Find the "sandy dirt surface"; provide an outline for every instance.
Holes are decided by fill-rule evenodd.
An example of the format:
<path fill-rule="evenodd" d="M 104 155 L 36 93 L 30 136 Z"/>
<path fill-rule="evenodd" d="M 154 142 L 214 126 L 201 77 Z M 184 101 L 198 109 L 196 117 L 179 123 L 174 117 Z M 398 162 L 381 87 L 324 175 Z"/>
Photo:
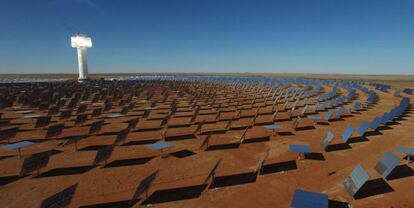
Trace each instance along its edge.
<path fill-rule="evenodd" d="M 362 75 L 340 74 L 318 74 L 296 73 L 292 74 L 288 73 L 280 73 L 274 72 L 276 73 L 117 73 L 102 73 L 90 74 L 91 77 L 95 79 L 104 78 L 112 78 L 133 76 L 146 75 L 152 75 L 156 74 L 163 75 L 192 75 L 209 76 L 213 75 L 222 76 L 237 76 L 260 77 L 267 77 L 290 78 L 309 78 L 313 79 L 336 80 L 340 80 L 363 81 L 372 82 L 391 85 L 394 88 L 401 90 L 407 87 L 414 88 L 414 75 L 374 75 L 366 74 Z M 60 78 L 69 79 L 75 79 L 79 76 L 76 74 L 0 74 L 0 79 L 21 78 L 39 78 L 62 79 Z"/>
<path fill-rule="evenodd" d="M 284 103 L 280 102 L 275 106 L 279 111 L 273 120 L 272 101 L 259 98 L 252 104 L 255 92 L 240 92 L 237 96 L 225 85 L 215 87 L 223 90 L 208 100 L 206 94 L 200 96 L 197 103 L 192 102 L 191 90 L 184 90 L 184 95 L 180 97 L 174 87 L 164 88 L 159 84 L 143 89 L 139 96 L 131 100 L 137 104 L 124 115 L 111 118 L 111 115 L 120 113 L 123 107 L 115 100 L 111 109 L 92 119 L 90 115 L 96 107 L 90 97 L 87 107 L 88 120 L 82 124 L 75 124 L 76 111 L 67 119 L 60 119 L 58 114 L 52 116 L 51 124 L 65 123 L 63 133 L 54 138 L 45 138 L 47 127 L 34 128 L 35 119 L 25 118 L 17 110 L 31 110 L 31 114 L 47 115 L 48 111 L 16 104 L 19 108 L 3 108 L 1 119 L 11 121 L 1 126 L 0 131 L 17 125 L 21 129 L 9 142 L 32 141 L 37 144 L 21 149 L 21 158 L 16 151 L 0 148 L 0 207 L 39 207 L 43 200 L 74 184 L 78 184 L 76 191 L 68 207 L 236 207 L 289 207 L 295 190 L 300 189 L 328 194 L 331 207 L 345 207 L 348 203 L 354 207 L 394 207 L 414 208 L 414 164 L 407 161 L 402 154 L 394 152 L 397 146 L 414 147 L 414 111 L 411 107 L 400 117 L 375 131 L 369 131 L 363 136 L 354 133 L 348 143 L 342 143 L 341 135 L 348 125 L 359 126 L 363 120 L 370 121 L 397 106 L 402 98 L 393 96 L 393 89 L 389 92 L 375 91 L 378 95 L 378 101 L 353 112 L 347 110 L 342 117 L 328 122 L 315 123 L 304 116 L 296 129 L 292 127 L 293 118 L 289 118 L 289 110 L 282 110 Z M 345 179 L 358 164 L 362 165 L 370 174 L 370 182 L 356 200 L 348 194 L 342 184 Z M 37 173 L 19 176 L 24 159 L 35 153 L 41 152 L 54 149 L 55 153 L 50 158 L 48 164 Z M 374 166 L 386 152 L 392 152 L 402 159 L 399 166 L 392 172 L 390 178 L 385 180 L 374 170 Z M 289 151 L 289 144 L 309 144 L 313 153 L 299 160 L 298 155 Z M 154 171 L 159 171 L 148 191 L 133 199 L 139 184 Z M 98 151 L 115 143 L 113 152 L 107 161 L 93 164 Z M 343 105 L 332 107 L 336 111 L 342 106 L 348 109 L 358 101 L 364 102 L 367 98 L 366 93 L 356 89 L 356 97 Z M 131 129 L 125 140 L 117 143 L 117 133 L 128 127 L 128 120 L 139 118 L 138 124 Z M 150 149 L 147 145 L 164 140 L 175 145 L 161 152 Z M 326 151 L 320 148 L 320 143 L 329 130 L 335 135 L 334 140 Z M 97 120 L 105 120 L 100 133 L 89 134 L 90 125 Z M 69 136 L 89 135 L 76 143 L 64 145 Z M 283 127 L 275 133 L 266 129 L 263 124 L 275 124 Z M 367 81 L 382 80 L 386 83 L 397 82 L 396 78 L 376 77 Z M 258 162 L 268 149 L 269 154 L 262 168 L 258 170 Z M 170 105 L 176 97 L 177 103 L 176 112 L 172 116 Z M 399 82 L 398 87 L 411 87 L 412 79 L 404 80 L 404 86 Z M 298 116 L 304 106 L 298 106 L 292 117 Z M 317 111 L 313 116 L 324 116 L 328 110 Z M 218 164 L 214 177 L 208 177 L 212 169 Z M 161 93 L 169 91 L 169 98 L 165 100 Z M 333 77 L 310 76 L 310 78 L 329 79 Z M 339 95 L 346 95 L 346 91 L 340 88 Z M 156 92 L 149 100 L 147 92 Z M 256 121 L 254 117 L 260 105 L 260 110 Z M 325 87 L 323 91 L 328 92 L 333 88 Z M 7 144 L 7 140 L 2 140 L 0 146 Z M 358 79 L 358 77 L 346 77 L 345 79 Z M 412 100 L 414 96 L 403 94 Z M 154 108 L 151 103 L 158 100 Z"/>

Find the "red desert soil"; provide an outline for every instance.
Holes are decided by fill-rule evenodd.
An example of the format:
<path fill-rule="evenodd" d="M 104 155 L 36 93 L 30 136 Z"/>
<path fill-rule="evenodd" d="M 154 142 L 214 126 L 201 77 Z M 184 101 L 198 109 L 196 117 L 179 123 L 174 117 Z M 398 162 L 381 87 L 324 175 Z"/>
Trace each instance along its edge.
<path fill-rule="evenodd" d="M 218 102 L 209 105 L 207 99 L 196 104 L 201 106 L 197 116 L 193 118 L 195 108 L 191 105 L 189 93 L 180 98 L 171 88 L 168 102 L 177 97 L 177 112 L 168 121 L 169 128 L 165 130 L 162 123 L 170 111 L 170 104 L 164 110 L 161 95 L 161 88 L 157 87 L 153 100 L 161 100 L 156 106 L 162 109 L 154 108 L 146 119 L 141 119 L 125 140 L 116 146 L 105 167 L 104 163 L 93 166 L 95 155 L 101 146 L 113 144 L 116 139 L 116 133 L 128 127 L 125 122 L 133 118 L 142 117 L 150 102 L 140 102 L 146 98 L 145 91 L 135 98 L 136 106 L 125 115 L 119 118 L 108 118 L 104 116 L 121 112 L 121 108 L 115 101 L 112 109 L 96 118 L 90 118 L 82 125 L 74 125 L 75 114 L 65 121 L 65 128 L 59 137 L 45 140 L 46 128 L 34 128 L 31 119 L 24 118 L 9 108 L 1 110 L 3 119 L 11 119 L 12 124 L 26 130 L 18 133 L 11 142 L 26 140 L 41 141 L 35 145 L 21 149 L 22 158 L 17 158 L 17 151 L 7 150 L 0 148 L 0 156 L 7 156 L 0 160 L 0 178 L 4 179 L 18 175 L 24 159 L 31 154 L 53 149 L 61 152 L 50 157 L 48 165 L 40 171 L 41 176 L 29 175 L 4 185 L 0 186 L 0 207 L 8 208 L 39 207 L 43 200 L 77 182 L 78 186 L 69 207 L 74 207 L 130 200 L 133 196 L 139 183 L 146 177 L 158 169 L 158 174 L 148 193 L 150 197 L 156 198 L 156 194 L 162 194 L 162 190 L 186 187 L 203 190 L 200 195 L 194 198 L 144 205 L 140 205 L 145 198 L 145 194 L 139 196 L 140 200 L 133 207 L 145 206 L 164 207 L 289 207 L 295 189 L 301 189 L 328 194 L 330 200 L 349 203 L 354 207 L 414 207 L 414 164 L 401 159 L 401 165 L 407 164 L 404 176 L 386 181 L 391 191 L 355 200 L 348 195 L 342 183 L 358 163 L 366 169 L 373 180 L 382 178 L 373 168 L 385 152 L 395 152 L 396 147 L 403 146 L 414 147 L 414 111 L 410 108 L 403 117 L 374 133 L 370 133 L 363 139 L 356 139 L 343 149 L 325 152 L 318 146 L 329 130 L 335 135 L 332 145 L 342 146 L 341 134 L 349 124 L 358 127 L 363 120 L 369 121 L 398 105 L 401 98 L 393 97 L 393 91 L 386 93 L 376 90 L 379 97 L 378 102 L 357 112 L 352 113 L 347 110 L 343 118 L 325 123 L 314 124 L 314 128 L 293 129 L 287 112 L 279 110 L 274 123 L 284 127 L 274 135 L 262 126 L 256 125 L 248 130 L 246 138 L 251 138 L 253 142 L 238 143 L 247 125 L 251 123 L 257 107 L 250 105 L 254 95 L 246 93 L 239 101 L 230 94 L 216 95 L 225 101 L 221 108 L 223 112 L 217 117 Z M 265 162 L 265 166 L 277 163 L 290 162 L 295 167 L 281 171 L 271 171 L 243 184 L 214 187 L 211 177 L 206 187 L 202 187 L 212 168 L 221 160 L 216 172 L 216 178 L 232 175 L 242 175 L 246 177 L 254 174 L 258 161 L 268 148 L 271 152 Z M 87 134 L 91 123 L 102 118 L 106 121 L 100 132 L 83 139 L 77 143 L 77 152 L 73 144 L 63 145 L 67 136 Z M 288 151 L 289 144 L 309 144 L 314 152 L 320 153 L 318 159 L 297 160 L 297 155 Z M 146 145 L 164 139 L 174 144 L 172 148 L 164 150 L 161 157 L 159 151 L 152 150 Z M 85 167 L 81 173 L 48 175 L 53 170 L 71 167 Z M 272 117 L 264 111 L 271 111 L 272 101 L 268 100 L 257 120 L 265 122 Z M 364 101 L 368 95 L 357 89 L 357 99 L 342 106 L 349 108 L 357 101 Z M 313 126 L 313 122 L 304 117 L 298 127 Z M 239 146 L 226 149 L 213 149 L 222 145 L 232 145 L 235 141 Z M 212 134 L 207 148 L 201 148 L 208 134 Z M 33 113 L 45 115 L 48 111 L 42 111 L 32 108 Z M 121 162 L 132 159 L 136 164 L 126 165 Z M 242 105 L 247 108 L 240 113 L 236 109 Z M 56 117 L 52 117 L 52 123 L 62 122 Z M 88 103 L 87 113 L 91 113 L 92 104 Z M 323 116 L 327 111 L 319 111 L 316 115 Z M 303 106 L 294 111 L 297 117 Z M 264 99 L 259 99 L 255 102 L 264 104 Z M 283 103 L 279 103 L 276 109 L 282 109 Z M 343 96 L 347 92 L 341 88 L 340 92 Z M 161 201 L 169 197 L 160 195 Z M 414 96 L 403 94 L 412 100 Z M 401 154 L 395 153 L 398 157 L 403 158 Z M 1 146 L 8 142 L 4 139 Z M 268 136 L 267 140 L 259 139 Z M 326 87 L 325 91 L 332 90 Z"/>

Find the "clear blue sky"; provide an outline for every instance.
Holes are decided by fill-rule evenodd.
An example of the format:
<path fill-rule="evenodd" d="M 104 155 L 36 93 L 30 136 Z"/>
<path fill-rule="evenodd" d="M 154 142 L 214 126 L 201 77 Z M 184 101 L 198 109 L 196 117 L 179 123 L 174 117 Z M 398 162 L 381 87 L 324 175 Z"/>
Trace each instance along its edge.
<path fill-rule="evenodd" d="M 414 74 L 414 0 L 301 0 L 246 1 L 239 0 L 103 0 L 1 0 L 0 5 L 0 73 L 77 73 L 76 49 L 70 47 L 70 32 L 65 28 L 65 24 L 75 31 L 90 35 L 95 46 L 88 51 L 90 72 L 228 72 L 331 73 L 394 74 Z"/>

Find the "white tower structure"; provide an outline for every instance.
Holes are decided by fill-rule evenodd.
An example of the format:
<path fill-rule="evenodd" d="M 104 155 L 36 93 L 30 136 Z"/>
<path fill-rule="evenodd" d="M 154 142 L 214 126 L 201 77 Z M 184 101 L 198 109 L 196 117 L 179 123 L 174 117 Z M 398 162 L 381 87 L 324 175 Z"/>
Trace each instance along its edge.
<path fill-rule="evenodd" d="M 92 43 L 91 38 L 85 35 L 82 35 L 78 34 L 71 37 L 71 45 L 73 48 L 77 48 L 78 62 L 79 72 L 79 76 L 78 80 L 80 81 L 84 81 L 89 79 L 88 73 L 87 52 L 87 48 L 91 48 L 92 47 Z"/>

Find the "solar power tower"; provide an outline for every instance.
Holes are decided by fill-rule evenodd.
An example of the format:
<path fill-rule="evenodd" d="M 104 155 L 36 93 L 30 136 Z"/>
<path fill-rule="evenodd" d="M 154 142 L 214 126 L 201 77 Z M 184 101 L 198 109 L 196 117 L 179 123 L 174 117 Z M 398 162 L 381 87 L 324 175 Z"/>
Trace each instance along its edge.
<path fill-rule="evenodd" d="M 87 48 L 91 48 L 92 47 L 92 43 L 91 38 L 85 35 L 77 34 L 71 37 L 71 45 L 73 48 L 77 48 L 78 62 L 79 72 L 79 76 L 78 80 L 81 82 L 89 79 L 88 71 L 87 54 Z"/>

